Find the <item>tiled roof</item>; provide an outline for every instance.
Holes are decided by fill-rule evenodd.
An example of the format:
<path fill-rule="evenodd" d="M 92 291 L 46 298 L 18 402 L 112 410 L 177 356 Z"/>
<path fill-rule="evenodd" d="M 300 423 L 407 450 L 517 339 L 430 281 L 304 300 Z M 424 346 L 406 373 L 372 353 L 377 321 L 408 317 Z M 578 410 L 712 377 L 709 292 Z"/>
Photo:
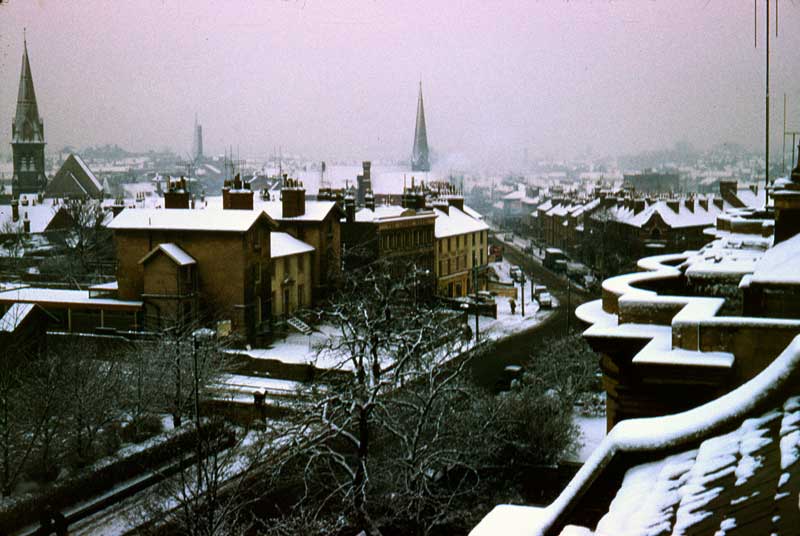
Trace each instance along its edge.
<path fill-rule="evenodd" d="M 599 521 L 595 535 L 698 534 L 718 535 L 737 534 L 797 534 L 800 520 L 797 499 L 800 488 L 800 396 L 787 398 L 784 404 L 756 417 L 744 420 L 740 426 L 731 432 L 706 439 L 698 447 L 629 469 L 606 515 Z"/>

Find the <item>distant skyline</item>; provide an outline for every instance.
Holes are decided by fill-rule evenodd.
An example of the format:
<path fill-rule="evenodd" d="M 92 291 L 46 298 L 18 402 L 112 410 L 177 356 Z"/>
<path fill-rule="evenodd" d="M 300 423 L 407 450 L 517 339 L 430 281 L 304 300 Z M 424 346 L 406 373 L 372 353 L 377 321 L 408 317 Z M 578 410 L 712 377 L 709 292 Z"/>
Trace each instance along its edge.
<path fill-rule="evenodd" d="M 430 2 L 275 0 L 217 2 L 205 1 L 145 0 L 139 2 L 8 0 L 0 5 L 0 66 L 5 74 L 0 90 L 0 134 L 7 154 L 26 27 L 32 72 L 49 149 L 112 143 L 135 151 L 168 147 L 182 155 L 191 152 L 195 113 L 203 127 L 205 154 L 218 154 L 231 145 L 244 156 L 267 157 L 277 148 L 322 159 L 409 159 L 413 140 L 418 82 L 422 80 L 430 147 L 442 166 L 519 159 L 526 149 L 529 157 L 572 156 L 590 147 L 595 155 L 616 155 L 670 147 L 679 139 L 703 149 L 724 141 L 764 150 L 764 1 L 758 1 L 758 49 L 753 48 L 753 3 L 716 0 L 648 1 Z M 789 97 L 788 129 L 800 131 L 800 6 L 781 1 L 779 37 L 771 36 L 771 112 L 773 148 L 780 152 L 784 92 Z"/>

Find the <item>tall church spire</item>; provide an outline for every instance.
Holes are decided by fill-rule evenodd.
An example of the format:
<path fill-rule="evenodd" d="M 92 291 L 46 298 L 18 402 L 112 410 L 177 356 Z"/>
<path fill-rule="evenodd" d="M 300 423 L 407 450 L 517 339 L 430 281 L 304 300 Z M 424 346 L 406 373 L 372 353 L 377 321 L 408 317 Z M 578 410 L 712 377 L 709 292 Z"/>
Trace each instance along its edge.
<path fill-rule="evenodd" d="M 420 80 L 414 142 L 412 153 L 412 171 L 430 171 L 429 152 L 426 128 L 421 81 Z"/>
<path fill-rule="evenodd" d="M 16 113 L 13 125 L 13 142 L 25 142 L 44 143 L 43 126 L 39 114 L 28 55 L 27 44 L 25 40 L 19 86 Z"/>
<path fill-rule="evenodd" d="M 38 107 L 33 82 L 27 48 L 27 43 L 25 39 L 16 111 L 12 124 L 12 145 L 14 173 L 12 180 L 12 195 L 16 197 L 21 193 L 34 193 L 45 190 L 46 182 L 44 171 L 44 132 L 43 123 L 39 115 Z"/>

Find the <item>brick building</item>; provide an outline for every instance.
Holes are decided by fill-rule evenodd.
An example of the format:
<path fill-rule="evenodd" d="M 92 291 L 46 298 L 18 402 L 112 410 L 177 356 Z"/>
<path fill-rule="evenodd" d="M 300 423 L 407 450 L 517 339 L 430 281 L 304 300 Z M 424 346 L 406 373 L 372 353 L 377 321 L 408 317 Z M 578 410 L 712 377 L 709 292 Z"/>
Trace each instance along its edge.
<path fill-rule="evenodd" d="M 271 278 L 270 233 L 277 225 L 263 210 L 125 209 L 108 225 L 114 232 L 118 260 L 117 273 L 118 297 L 123 300 L 142 300 L 145 308 L 143 322 L 146 329 L 158 329 L 177 324 L 184 325 L 191 320 L 230 320 L 234 331 L 251 340 L 268 333 L 272 308 L 270 282 Z"/>

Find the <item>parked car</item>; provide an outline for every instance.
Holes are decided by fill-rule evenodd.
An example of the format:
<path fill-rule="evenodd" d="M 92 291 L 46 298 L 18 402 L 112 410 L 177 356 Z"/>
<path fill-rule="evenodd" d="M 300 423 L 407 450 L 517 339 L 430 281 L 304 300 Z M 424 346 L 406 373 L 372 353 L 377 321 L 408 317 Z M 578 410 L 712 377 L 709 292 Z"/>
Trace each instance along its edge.
<path fill-rule="evenodd" d="M 510 275 L 513 280 L 517 281 L 521 279 L 523 274 L 522 270 L 520 266 L 512 266 L 510 270 Z"/>
<path fill-rule="evenodd" d="M 537 299 L 538 301 L 538 297 L 543 293 L 548 291 L 547 286 L 543 285 L 534 284 L 532 288 L 532 299 Z"/>
<path fill-rule="evenodd" d="M 544 309 L 548 309 L 552 307 L 552 298 L 549 292 L 542 292 L 539 296 L 537 301 L 538 301 L 540 307 Z"/>

